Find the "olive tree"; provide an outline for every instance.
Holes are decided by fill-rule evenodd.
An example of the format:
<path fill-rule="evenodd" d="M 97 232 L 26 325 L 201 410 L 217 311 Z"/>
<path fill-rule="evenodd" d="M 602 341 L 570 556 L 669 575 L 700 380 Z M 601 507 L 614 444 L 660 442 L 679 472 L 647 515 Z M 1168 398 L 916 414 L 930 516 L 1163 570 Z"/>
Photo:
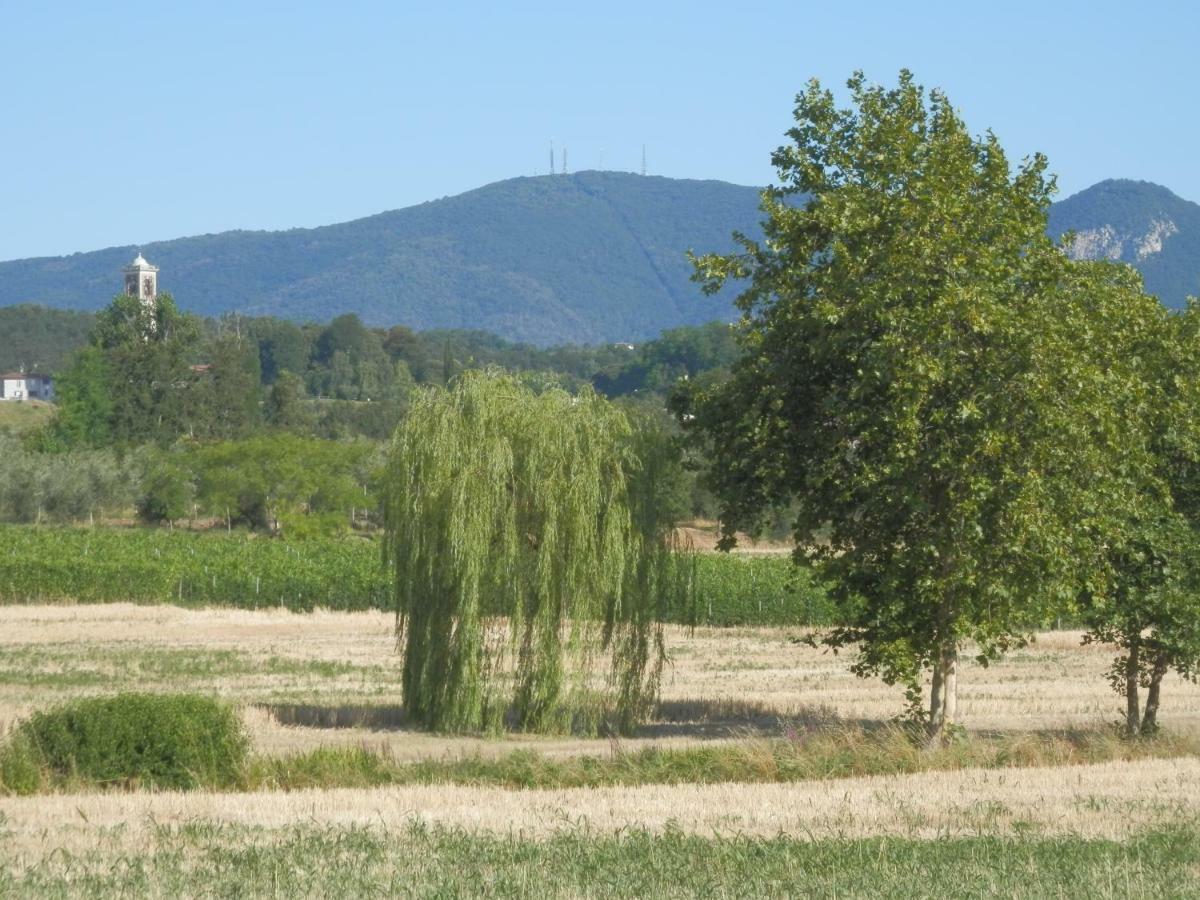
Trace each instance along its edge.
<path fill-rule="evenodd" d="M 468 371 L 457 377 L 448 389 L 432 388 L 414 393 L 409 413 L 392 440 L 384 482 L 385 558 L 394 573 L 398 636 L 404 653 L 403 690 L 406 711 L 418 721 L 437 730 L 474 730 L 506 724 L 538 731 L 597 726 L 611 711 L 617 727 L 628 728 L 644 716 L 655 699 L 664 656 L 660 623 L 684 568 L 670 551 L 669 528 L 658 511 L 659 467 L 671 464 L 671 447 L 588 388 L 573 396 L 551 385 L 534 389 L 514 377 L 495 371 Z M 611 690 L 607 699 L 597 695 L 596 676 L 605 670 Z"/>
<path fill-rule="evenodd" d="M 906 686 L 913 714 L 926 720 L 935 740 L 956 722 L 959 649 L 969 641 L 983 663 L 1020 642 L 1054 610 L 1071 601 L 1097 553 L 1076 518 L 1106 484 L 1122 416 L 1107 392 L 1114 379 L 1086 341 L 1093 319 L 1082 281 L 1045 233 L 1052 185 L 1043 156 L 1034 156 L 1013 169 L 994 134 L 972 136 L 944 93 L 924 90 L 904 71 L 894 89 L 868 84 L 860 72 L 849 81 L 852 108 L 840 108 L 815 79 L 797 99 L 789 142 L 772 155 L 781 183 L 762 193 L 763 240 L 738 235 L 740 253 L 696 258 L 697 277 L 713 292 L 733 278 L 749 281 L 739 298 L 742 357 L 727 382 L 676 401 L 684 422 L 711 447 L 710 480 L 721 498 L 725 545 L 739 528 L 753 529 L 766 511 L 795 501 L 797 554 L 826 568 L 846 622 L 826 637 L 833 646 L 857 645 L 856 671 Z M 924 672 L 932 673 L 923 702 Z"/>

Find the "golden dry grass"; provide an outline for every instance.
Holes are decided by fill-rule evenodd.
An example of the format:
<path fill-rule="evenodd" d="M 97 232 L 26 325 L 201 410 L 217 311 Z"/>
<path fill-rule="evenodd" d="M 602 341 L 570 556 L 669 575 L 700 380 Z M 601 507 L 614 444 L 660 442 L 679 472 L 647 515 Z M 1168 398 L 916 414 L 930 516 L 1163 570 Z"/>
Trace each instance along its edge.
<path fill-rule="evenodd" d="M 964 770 L 784 783 L 726 783 L 531 790 L 443 785 L 248 793 L 100 792 L 0 798 L 0 858 L 12 873 L 26 871 L 64 852 L 117 863 L 155 853 L 156 841 L 172 829 L 213 824 L 262 829 L 268 842 L 293 827 L 364 827 L 396 830 L 414 822 L 536 838 L 583 827 L 602 834 L 628 828 L 821 839 L 885 835 L 927 839 L 956 835 L 1062 835 L 1122 839 L 1149 827 L 1200 821 L 1200 758 L 1186 757 L 1070 766 Z M 119 605 L 0 607 L 0 729 L 29 711 L 71 696 L 131 689 L 217 692 L 242 704 L 257 751 L 283 755 L 325 745 L 364 745 L 400 760 L 505 754 L 524 747 L 549 755 L 610 753 L 608 741 L 517 736 L 495 738 L 438 736 L 400 727 L 399 673 L 390 615 L 373 613 L 204 610 Z M 900 691 L 850 674 L 847 660 L 797 644 L 785 629 L 673 630 L 668 635 L 673 661 L 664 684 L 663 714 L 641 738 L 621 742 L 626 751 L 644 743 L 679 744 L 781 730 L 781 721 L 796 717 L 883 721 L 901 711 Z M 1110 656 L 1104 649 L 1080 647 L 1076 632 L 1040 634 L 1035 645 L 992 667 L 964 666 L 961 706 L 969 728 L 1016 730 L 1100 725 L 1116 718 L 1118 703 L 1102 677 Z M 1166 686 L 1163 722 L 1174 730 L 1200 729 L 1200 689 L 1172 677 Z M 265 711 L 269 704 L 291 708 L 293 716 L 339 717 L 356 727 L 288 727 Z"/>
<path fill-rule="evenodd" d="M 439 786 L 245 793 L 113 793 L 0 799 L 6 856 L 27 865 L 55 851 L 82 852 L 102 846 L 109 852 L 141 850 L 159 829 L 198 823 L 226 823 L 281 829 L 297 825 L 378 826 L 394 830 L 414 821 L 486 832 L 516 833 L 533 838 L 584 826 L 603 834 L 630 827 L 659 831 L 669 827 L 696 834 L 787 835 L 808 839 L 886 835 L 920 838 L 982 834 L 1042 834 L 1121 839 L 1148 827 L 1196 820 L 1200 813 L 1200 759 L 1176 759 L 1058 768 L 967 770 L 783 784 L 652 785 L 643 787 L 537 790 Z"/>
<path fill-rule="evenodd" d="M 391 615 L 379 612 L 294 614 L 286 611 L 200 610 L 122 604 L 97 606 L 0 606 L 0 729 L 31 711 L 71 696 L 132 689 L 205 691 L 244 703 L 257 750 L 275 753 L 300 751 L 323 745 L 365 745 L 382 749 L 399 759 L 506 753 L 521 746 L 552 754 L 607 751 L 607 742 L 566 738 L 452 738 L 393 728 L 285 727 L 252 704 L 302 705 L 327 712 L 359 706 L 377 711 L 384 726 L 397 716 L 401 698 Z M 666 720 L 653 724 L 642 738 L 628 742 L 683 743 L 757 730 L 778 730 L 779 719 L 818 713 L 847 720 L 884 721 L 903 710 L 902 691 L 849 673 L 849 656 L 834 656 L 794 642 L 796 632 L 782 629 L 670 629 L 667 637 L 672 660 L 662 685 Z M 1119 702 L 1102 676 L 1112 654 L 1104 648 L 1080 647 L 1078 632 L 1040 634 L 1035 644 L 986 669 L 967 661 L 960 677 L 960 713 L 967 728 L 981 730 L 1024 730 L 1102 725 L 1118 718 Z M 1165 684 L 1162 721 L 1173 730 L 1200 730 L 1200 688 L 1171 675 Z"/>

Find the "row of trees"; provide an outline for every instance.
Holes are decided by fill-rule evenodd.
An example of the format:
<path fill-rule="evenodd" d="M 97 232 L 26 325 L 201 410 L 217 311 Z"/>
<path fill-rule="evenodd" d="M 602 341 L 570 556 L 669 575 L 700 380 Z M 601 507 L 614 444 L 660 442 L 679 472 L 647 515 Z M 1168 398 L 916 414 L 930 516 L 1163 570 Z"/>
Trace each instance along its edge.
<path fill-rule="evenodd" d="M 640 347 L 564 347 L 541 350 L 473 332 L 416 333 L 399 325 L 387 330 L 366 328 L 354 314 L 339 316 L 327 325 L 299 325 L 279 319 L 230 317 L 210 322 L 182 313 L 169 295 L 161 295 L 153 313 L 134 297 L 120 296 L 93 317 L 88 343 L 58 375 L 60 417 L 41 442 L 47 448 L 165 445 L 181 436 L 203 440 L 237 439 L 270 427 L 321 438 L 367 437 L 383 441 L 402 419 L 412 390 L 418 385 L 445 384 L 462 371 L 500 365 L 513 371 L 548 373 L 570 390 L 591 383 L 608 396 L 648 396 L 658 404 L 675 380 L 725 368 L 737 353 L 730 327 L 721 324 L 675 329 Z M 39 318 L 26 309 L 29 331 Z"/>
<path fill-rule="evenodd" d="M 342 531 L 354 525 L 375 523 L 378 504 L 375 481 L 383 460 L 379 446 L 367 441 L 339 442 L 308 438 L 284 432 L 258 435 L 242 440 L 183 444 L 148 454 L 136 505 L 140 518 L 149 523 L 166 523 L 198 516 L 217 517 L 229 527 L 236 525 L 294 537 Z"/>
<path fill-rule="evenodd" d="M 0 457 L 4 465 L 4 476 L 0 481 L 0 521 L 23 523 L 90 520 L 114 511 L 132 508 L 137 497 L 140 483 L 139 465 L 108 450 L 83 450 L 68 454 L 48 454 L 30 450 L 14 437 L 0 434 Z"/>
<path fill-rule="evenodd" d="M 216 519 L 228 527 L 243 527 L 295 537 L 344 531 L 352 527 L 372 527 L 379 522 L 378 478 L 383 459 L 380 445 L 367 441 L 335 442 L 275 431 L 240 440 L 205 442 L 181 442 L 167 449 L 145 447 L 124 453 L 110 449 L 81 449 L 49 454 L 25 447 L 18 439 L 0 434 L 0 456 L 4 459 L 5 477 L 0 484 L 0 521 L 20 523 L 99 521 L 136 515 L 143 523 L 169 525 L 185 520 Z"/>
<path fill-rule="evenodd" d="M 1191 677 L 1200 658 L 1199 505 L 1200 345 L 1200 309 L 1173 316 L 1143 292 L 1135 271 L 1115 264 L 1072 261 L 1046 237 L 1046 216 L 1054 184 L 1040 155 L 1012 169 L 995 135 L 972 136 L 943 93 L 924 91 L 906 71 L 894 90 L 869 84 L 860 73 L 849 81 L 853 108 L 841 108 L 815 80 L 797 99 L 790 142 L 772 155 L 782 184 L 763 193 L 764 240 L 740 238 L 741 253 L 696 258 L 698 277 L 709 292 L 742 278 L 740 358 L 727 382 L 680 392 L 674 406 L 711 463 L 710 480 L 721 500 L 725 544 L 780 505 L 795 504 L 793 528 L 801 560 L 821 566 L 844 608 L 845 624 L 825 637 L 828 646 L 858 648 L 856 671 L 906 686 L 914 710 L 937 740 L 955 725 L 959 652 L 968 644 L 984 663 L 1025 640 L 1056 611 L 1070 608 L 1089 623 L 1088 639 L 1119 646 L 1111 679 L 1127 699 L 1129 732 L 1155 730 L 1163 676 L 1170 668 Z"/>

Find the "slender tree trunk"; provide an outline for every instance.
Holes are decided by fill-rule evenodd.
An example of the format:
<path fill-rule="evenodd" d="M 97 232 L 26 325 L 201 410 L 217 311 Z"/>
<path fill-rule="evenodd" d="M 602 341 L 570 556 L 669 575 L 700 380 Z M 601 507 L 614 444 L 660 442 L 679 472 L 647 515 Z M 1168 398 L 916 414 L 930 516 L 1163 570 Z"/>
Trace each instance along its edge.
<path fill-rule="evenodd" d="M 944 651 L 945 657 L 943 680 L 943 718 L 942 725 L 943 731 L 956 724 L 957 712 L 957 668 L 958 650 L 956 641 L 950 641 Z"/>
<path fill-rule="evenodd" d="M 948 729 L 955 723 L 957 704 L 957 641 L 951 640 L 944 645 L 935 662 L 931 691 L 928 748 L 933 749 L 943 744 Z"/>
<path fill-rule="evenodd" d="M 942 709 L 942 669 L 940 655 L 933 667 L 928 721 L 931 732 L 938 725 Z"/>
<path fill-rule="evenodd" d="M 1149 735 L 1157 732 L 1157 714 L 1160 703 L 1161 681 L 1168 668 L 1167 654 L 1161 650 L 1155 658 L 1140 730 L 1143 735 Z"/>
<path fill-rule="evenodd" d="M 1125 669 L 1126 717 L 1126 729 L 1129 735 L 1137 734 L 1140 728 L 1139 699 L 1139 678 L 1140 649 L 1139 644 L 1135 641 L 1131 643 L 1127 657 Z"/>

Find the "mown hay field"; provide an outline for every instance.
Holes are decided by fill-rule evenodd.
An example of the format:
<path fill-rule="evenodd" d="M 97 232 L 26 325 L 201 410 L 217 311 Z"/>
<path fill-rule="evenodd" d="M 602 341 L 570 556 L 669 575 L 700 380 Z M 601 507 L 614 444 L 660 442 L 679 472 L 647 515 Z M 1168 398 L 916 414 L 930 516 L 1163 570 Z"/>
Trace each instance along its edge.
<path fill-rule="evenodd" d="M 401 784 L 363 788 L 231 791 L 87 790 L 26 797 L 0 797 L 0 893 L 19 895 L 350 895 L 374 892 L 572 896 L 701 893 L 824 893 L 901 896 L 936 888 L 1031 896 L 1086 891 L 1096 896 L 1149 896 L 1178 890 L 1200 871 L 1200 759 L 1189 753 L 1166 758 L 1134 758 L 1057 767 L 976 768 L 766 783 L 731 781 L 518 789 L 481 783 Z M 900 689 L 850 674 L 850 659 L 806 646 L 801 629 L 670 627 L 661 714 L 636 736 L 618 741 L 572 736 L 435 736 L 407 726 L 401 707 L 393 618 L 387 613 L 186 608 L 116 604 L 0 606 L 0 730 L 62 699 L 131 690 L 214 694 L 239 704 L 256 753 L 277 758 L 328 747 L 364 747 L 397 761 L 497 758 L 522 748 L 551 758 L 610 757 L 646 747 L 745 746 L 791 734 L 886 723 L 904 707 Z M 991 666 L 965 665 L 960 686 L 963 722 L 977 734 L 1104 728 L 1119 717 L 1119 702 L 1103 677 L 1111 656 L 1105 648 L 1081 647 L 1077 632 L 1040 633 L 1032 645 Z M 1171 676 L 1164 689 L 1163 724 L 1174 733 L 1200 734 L 1200 688 Z M 959 853 L 965 870 L 948 864 Z"/>
<path fill-rule="evenodd" d="M 32 711 L 72 697 L 129 690 L 193 691 L 218 695 L 243 705 L 257 750 L 274 753 L 306 750 L 320 745 L 365 743 L 404 758 L 498 752 L 525 744 L 547 752 L 600 752 L 609 747 L 608 740 L 521 736 L 490 738 L 432 736 L 403 726 L 393 616 L 380 612 L 291 613 L 285 610 L 203 609 L 113 604 L 93 605 L 0 606 L 0 729 Z M 804 645 L 800 629 L 670 627 L 666 638 L 671 661 L 664 679 L 662 716 L 625 744 L 698 741 L 783 729 L 795 718 L 878 724 L 901 713 L 903 690 L 851 674 L 849 658 Z M 960 716 L 968 729 L 1013 731 L 1096 727 L 1119 719 L 1120 701 L 1103 677 L 1112 655 L 1106 647 L 1081 646 L 1079 632 L 1040 633 L 1031 645 L 986 668 L 967 660 L 960 678 Z M 1163 723 L 1172 730 L 1200 731 L 1200 687 L 1170 674 L 1164 686 Z"/>

